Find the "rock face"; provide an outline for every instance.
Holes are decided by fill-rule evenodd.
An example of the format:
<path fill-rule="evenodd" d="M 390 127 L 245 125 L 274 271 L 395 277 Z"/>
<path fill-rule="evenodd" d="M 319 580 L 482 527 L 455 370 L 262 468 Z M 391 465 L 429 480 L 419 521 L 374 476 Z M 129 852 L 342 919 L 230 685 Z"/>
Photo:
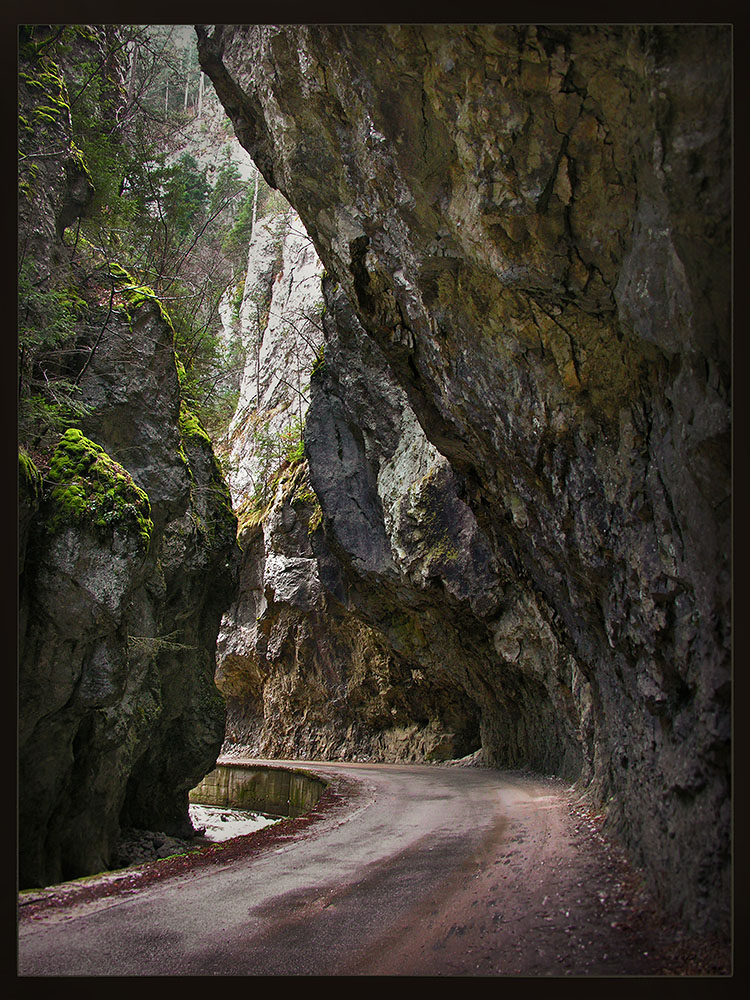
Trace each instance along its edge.
<path fill-rule="evenodd" d="M 263 634 L 269 650 L 288 636 L 285 711 L 292 713 L 293 674 L 312 664 L 314 694 L 296 706 L 299 729 L 309 732 L 324 701 L 346 707 L 338 723 L 328 722 L 331 748 L 351 724 L 340 659 L 366 649 L 361 685 L 377 686 L 383 732 L 390 702 L 407 728 L 422 706 L 417 689 L 460 691 L 454 728 L 491 763 L 578 772 L 669 907 L 693 928 L 726 926 L 729 912 L 730 746 L 730 377 L 729 294 L 731 41 L 728 28 L 707 26 L 624 27 L 231 25 L 197 28 L 200 57 L 243 143 L 267 179 L 295 206 L 327 270 L 325 363 L 314 378 L 305 440 L 310 484 L 322 513 L 317 527 L 297 479 L 279 497 L 272 536 L 298 554 L 269 583 L 270 523 L 253 535 L 258 571 L 244 594 L 262 621 L 273 601 L 293 624 Z M 318 628 L 323 607 L 342 623 L 338 631 Z M 279 723 L 278 751 L 301 742 Z M 254 683 L 264 683 L 262 657 Z"/>
<path fill-rule="evenodd" d="M 171 322 L 148 289 L 135 290 L 125 274 L 78 269 L 60 236 L 76 215 L 66 215 L 86 170 L 71 171 L 65 158 L 42 158 L 45 183 L 38 193 L 34 183 L 21 209 L 20 242 L 38 277 L 54 267 L 83 307 L 64 344 L 69 378 L 77 381 L 82 408 L 78 426 L 38 444 L 37 466 L 22 452 L 20 467 L 19 704 L 19 886 L 37 886 L 103 870 L 114 861 L 121 826 L 191 835 L 187 793 L 214 765 L 224 734 L 226 708 L 214 682 L 216 633 L 236 580 L 236 518 L 209 439 L 182 399 Z M 26 67 L 30 80 L 50 78 L 50 66 L 31 61 Z M 41 88 L 29 85 L 24 110 L 33 117 Z M 55 139 L 70 142 L 63 112 L 54 123 Z M 54 67 L 54 76 L 64 84 L 64 67 Z"/>
<path fill-rule="evenodd" d="M 290 208 L 257 221 L 250 245 L 243 297 L 239 313 L 240 334 L 247 360 L 240 388 L 240 397 L 223 445 L 227 455 L 228 475 L 234 503 L 238 508 L 254 498 L 256 503 L 263 501 L 265 484 L 299 434 L 309 402 L 310 372 L 322 341 L 321 317 L 323 306 L 321 286 L 322 265 L 296 213 Z"/>
<path fill-rule="evenodd" d="M 233 500 L 240 517 L 243 558 L 238 597 L 223 617 L 217 647 L 217 684 L 228 700 L 227 749 L 237 743 L 254 755 L 333 759 L 420 760 L 459 756 L 479 747 L 479 712 L 466 695 L 437 664 L 429 679 L 401 640 L 398 653 L 381 628 L 399 601 L 399 629 L 406 636 L 422 627 L 396 594 L 380 594 L 366 616 L 349 599 L 336 600 L 329 581 L 356 573 L 347 555 L 330 552 L 321 525 L 321 510 L 304 461 L 284 459 L 284 449 L 270 447 L 306 417 L 310 395 L 321 399 L 323 321 L 322 266 L 295 212 L 291 211 L 259 221 L 252 240 L 240 319 L 248 359 L 239 403 L 225 440 Z M 348 361 L 345 394 L 368 398 L 374 389 L 378 404 L 372 415 L 370 437 L 389 456 L 402 437 L 401 451 L 382 474 L 382 491 L 388 505 L 401 504 L 405 478 L 414 483 L 438 472 L 439 455 L 422 434 L 403 392 L 392 382 L 383 361 L 364 364 L 356 351 Z M 380 505 L 378 496 L 350 495 L 335 458 L 330 486 L 341 494 L 329 500 L 344 531 L 349 523 L 356 533 L 357 502 Z M 321 446 L 337 448 L 342 434 L 352 437 L 344 421 L 335 416 L 340 425 L 321 428 Z M 415 547 L 415 539 L 399 539 L 398 512 L 389 508 L 394 545 Z M 445 489 L 437 479 L 426 488 L 441 494 Z M 354 475 L 358 476 L 362 457 L 354 451 Z M 455 559 L 464 557 L 455 548 L 442 554 Z M 335 322 L 326 349 L 334 351 Z M 315 466 L 330 465 L 322 453 Z"/>
<path fill-rule="evenodd" d="M 25 489 L 30 501 L 21 503 L 22 516 L 36 503 L 21 567 L 19 700 L 20 884 L 40 885 L 105 869 L 111 863 L 121 825 L 185 835 L 192 830 L 187 812 L 189 790 L 213 767 L 223 740 L 226 707 L 214 683 L 216 634 L 235 581 L 236 519 L 208 438 L 180 414 L 180 394 L 172 344 L 173 333 L 156 307 L 143 306 L 133 319 L 111 322 L 81 385 L 93 408 L 80 431 L 68 431 L 55 451 L 46 490 Z M 114 490 L 128 490 L 120 501 L 95 490 L 109 469 Z M 69 501 L 79 496 L 90 499 L 78 510 Z"/>

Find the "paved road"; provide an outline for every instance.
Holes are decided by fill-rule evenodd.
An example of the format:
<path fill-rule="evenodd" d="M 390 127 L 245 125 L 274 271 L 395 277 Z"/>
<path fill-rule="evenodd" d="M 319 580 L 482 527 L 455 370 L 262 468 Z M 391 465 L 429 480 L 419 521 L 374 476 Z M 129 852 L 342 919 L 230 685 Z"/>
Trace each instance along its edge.
<path fill-rule="evenodd" d="M 616 893 L 612 885 L 609 911 L 599 891 L 608 877 L 603 866 L 593 884 L 583 869 L 593 858 L 590 841 L 572 823 L 565 790 L 561 783 L 485 769 L 429 766 L 315 764 L 308 767 L 322 775 L 345 775 L 359 785 L 361 793 L 325 816 L 300 837 L 273 842 L 259 854 L 218 867 L 198 869 L 148 885 L 129 895 L 73 905 L 19 921 L 19 973 L 24 976 L 405 975 L 592 974 L 649 971 L 640 941 L 616 939 Z"/>

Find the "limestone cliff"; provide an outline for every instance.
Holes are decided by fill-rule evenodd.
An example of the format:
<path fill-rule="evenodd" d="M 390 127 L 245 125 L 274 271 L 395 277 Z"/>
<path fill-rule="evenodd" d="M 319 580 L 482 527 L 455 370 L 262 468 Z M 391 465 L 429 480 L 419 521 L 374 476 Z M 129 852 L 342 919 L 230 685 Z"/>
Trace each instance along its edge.
<path fill-rule="evenodd" d="M 305 440 L 310 484 L 322 515 L 313 531 L 295 480 L 275 508 L 289 543 L 300 544 L 297 594 L 308 594 L 305 608 L 279 585 L 253 591 L 261 622 L 272 599 L 299 624 L 286 662 L 315 664 L 315 704 L 340 705 L 341 658 L 370 645 L 390 673 L 378 700 L 413 720 L 417 684 L 459 691 L 460 719 L 451 721 L 471 748 L 478 729 L 484 756 L 491 763 L 579 772 L 668 905 L 693 927 L 726 925 L 729 909 L 730 610 L 729 297 L 731 43 L 729 29 L 708 26 L 235 25 L 197 27 L 201 59 L 242 141 L 269 183 L 279 188 L 299 214 L 327 270 L 325 363 L 314 378 Z M 304 651 L 325 641 L 315 615 L 333 607 L 346 638 L 324 656 Z M 270 555 L 256 530 L 259 566 Z M 377 688 L 384 674 L 379 665 L 367 683 Z M 328 728 L 346 734 L 348 714 Z"/>
<path fill-rule="evenodd" d="M 401 596 L 383 595 L 384 604 L 363 615 L 348 601 L 341 603 L 321 580 L 350 573 L 349 560 L 328 550 L 321 524 L 321 510 L 301 454 L 288 457 L 290 436 L 307 416 L 310 393 L 319 398 L 325 364 L 320 350 L 323 332 L 321 265 L 296 213 L 290 210 L 259 221 L 251 242 L 240 321 L 247 359 L 239 403 L 224 443 L 234 504 L 240 515 L 240 541 L 243 557 L 238 596 L 223 617 L 217 645 L 217 683 L 228 704 L 227 750 L 238 744 L 253 755 L 334 759 L 443 759 L 471 752 L 479 747 L 479 714 L 475 705 L 438 665 L 430 673 L 402 640 L 397 651 L 381 629 L 397 605 L 398 626 L 404 637 L 420 627 Z M 356 353 L 347 363 L 347 393 L 376 393 L 378 405 L 369 424 L 372 442 L 379 438 L 391 461 L 380 477 L 393 542 L 403 562 L 416 546 L 411 534 L 398 525 L 407 480 L 426 494 L 447 495 L 445 511 L 451 518 L 452 480 L 437 452 L 425 439 L 403 393 L 389 379 L 386 366 L 371 359 L 365 366 Z M 438 575 L 437 564 L 451 559 L 466 564 L 462 543 L 473 544 L 470 514 L 461 504 L 456 528 L 465 534 L 453 544 L 439 533 L 408 556 L 413 577 Z M 348 524 L 355 500 L 344 480 L 340 499 L 332 503 L 342 526 Z M 326 441 L 338 441 L 339 430 L 326 429 Z M 326 350 L 333 350 L 334 323 Z"/>
<path fill-rule="evenodd" d="M 321 316 L 323 305 L 320 284 L 322 265 L 295 212 L 287 206 L 286 210 L 270 214 L 257 222 L 250 245 L 242 300 L 239 311 L 239 329 L 246 361 L 241 383 L 238 403 L 222 444 L 227 457 L 228 477 L 236 509 L 250 503 L 263 503 L 265 485 L 288 451 L 294 451 L 309 402 L 310 373 L 322 340 Z"/>
<path fill-rule="evenodd" d="M 19 881 L 23 888 L 100 871 L 112 863 L 121 826 L 191 834 L 187 793 L 214 765 L 224 734 L 225 706 L 214 682 L 216 636 L 222 611 L 231 597 L 235 574 L 236 525 L 227 488 L 207 436 L 183 398 L 170 318 L 148 288 L 138 287 L 122 269 L 62 237 L 93 193 L 84 161 L 72 144 L 64 62 L 52 61 L 42 32 L 21 47 L 21 116 L 31 127 L 21 130 L 20 263 L 31 287 L 55 293 L 26 297 L 25 327 L 43 338 L 53 302 L 73 303 L 76 311 L 51 351 L 39 353 L 34 336 L 26 336 L 27 356 L 21 358 L 21 385 L 39 370 L 50 386 L 73 385 L 78 406 L 67 431 L 35 429 L 32 420 L 24 421 L 19 478 L 20 587 L 18 703 Z M 85 28 L 70 49 L 71 57 L 102 58 L 97 29 Z M 31 400 L 22 395 L 23 413 L 33 413 Z"/>

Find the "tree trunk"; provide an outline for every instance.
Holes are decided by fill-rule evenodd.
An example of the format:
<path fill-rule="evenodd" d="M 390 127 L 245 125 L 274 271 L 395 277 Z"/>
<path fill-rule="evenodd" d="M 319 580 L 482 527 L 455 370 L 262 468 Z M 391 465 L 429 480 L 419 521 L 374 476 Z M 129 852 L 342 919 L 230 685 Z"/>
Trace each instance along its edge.
<path fill-rule="evenodd" d="M 134 96 L 137 63 L 138 51 L 138 44 L 135 40 L 133 43 L 129 73 L 127 92 L 127 98 L 128 104 L 131 104 Z"/>

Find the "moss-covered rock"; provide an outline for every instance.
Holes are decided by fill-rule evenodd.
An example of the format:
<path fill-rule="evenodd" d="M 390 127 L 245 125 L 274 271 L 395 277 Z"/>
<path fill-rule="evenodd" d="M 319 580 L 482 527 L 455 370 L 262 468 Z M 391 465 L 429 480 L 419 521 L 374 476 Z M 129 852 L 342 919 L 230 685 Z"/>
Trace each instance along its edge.
<path fill-rule="evenodd" d="M 199 442 L 204 445 L 211 445 L 211 440 L 208 434 L 197 415 L 188 407 L 187 403 L 183 400 L 181 404 L 179 420 L 180 431 L 184 441 Z"/>
<path fill-rule="evenodd" d="M 64 228 L 79 217 L 91 189 L 85 160 L 72 142 L 62 94 L 67 59 L 81 61 L 83 48 L 105 62 L 99 32 L 65 26 L 59 66 L 44 68 L 44 44 L 54 42 L 53 30 L 40 26 L 26 33 L 37 42 L 22 44 L 23 78 L 19 87 L 21 186 L 19 234 L 31 294 L 24 313 L 27 335 L 24 375 L 34 362 L 30 348 L 44 338 L 66 348 L 55 352 L 57 383 L 73 386 L 76 413 L 38 436 L 32 414 L 23 426 L 40 457 L 38 471 L 25 453 L 19 455 L 20 534 L 19 693 L 19 821 L 23 832 L 18 873 L 21 886 L 42 885 L 99 871 L 112 863 L 121 824 L 188 834 L 187 790 L 213 767 L 224 735 L 225 706 L 214 682 L 216 633 L 233 585 L 236 527 L 226 486 L 207 434 L 183 404 L 171 318 L 153 291 L 116 264 L 110 266 L 86 239 L 64 240 Z M 71 265 L 72 245 L 92 268 Z"/>
<path fill-rule="evenodd" d="M 55 450 L 47 477 L 51 484 L 50 497 L 52 512 L 45 525 L 52 534 L 71 522 L 86 522 L 98 529 L 113 529 L 128 526 L 137 530 L 143 548 L 148 549 L 153 528 L 150 503 L 147 494 L 135 484 L 130 474 L 107 455 L 103 448 L 87 438 L 77 429 L 69 429 L 62 437 Z"/>
<path fill-rule="evenodd" d="M 42 491 L 42 474 L 26 451 L 20 448 L 18 453 L 19 465 L 19 493 L 22 499 L 37 502 L 41 499 Z"/>
<path fill-rule="evenodd" d="M 150 286 L 137 283 L 130 273 L 121 265 L 116 262 L 109 262 L 110 276 L 115 280 L 115 287 L 118 294 L 123 298 L 128 310 L 137 310 L 146 303 L 157 308 L 161 317 L 170 329 L 174 330 L 171 318 L 160 298 Z"/>

